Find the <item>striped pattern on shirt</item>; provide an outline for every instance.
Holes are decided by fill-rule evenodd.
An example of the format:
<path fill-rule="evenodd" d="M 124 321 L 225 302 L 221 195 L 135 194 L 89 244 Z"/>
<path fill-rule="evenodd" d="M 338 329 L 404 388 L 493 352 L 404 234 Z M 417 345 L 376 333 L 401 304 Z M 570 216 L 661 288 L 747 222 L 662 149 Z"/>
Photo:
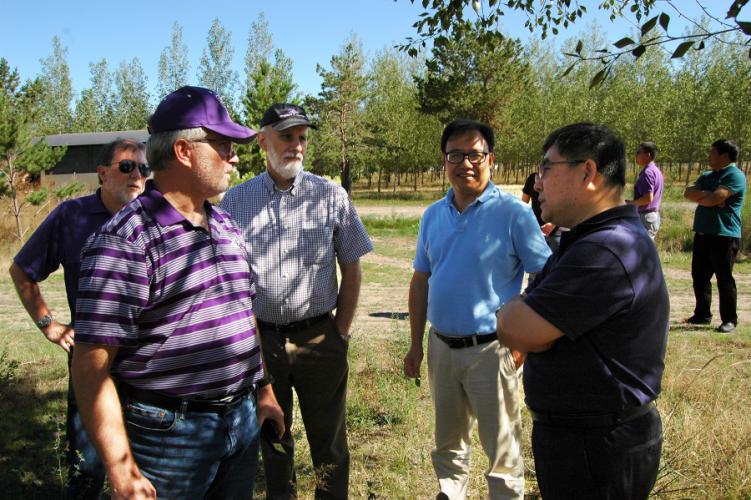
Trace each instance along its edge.
<path fill-rule="evenodd" d="M 132 386 L 180 397 L 220 397 L 247 387 L 263 376 L 259 345 L 252 306 L 255 288 L 241 234 L 225 213 L 209 204 L 205 205 L 210 231 L 194 226 L 175 210 L 153 186 L 149 185 L 146 192 L 123 209 L 89 239 L 83 249 L 76 315 L 76 342 L 115 346 L 119 349 L 110 371 L 122 381 Z"/>
<path fill-rule="evenodd" d="M 340 186 L 313 174 L 303 171 L 297 175 L 291 188 L 285 191 L 277 190 L 268 171 L 229 190 L 222 201 L 221 207 L 229 213 L 242 229 L 249 250 L 250 266 L 256 274 L 258 293 L 255 303 L 255 312 L 260 320 L 276 324 L 284 324 L 323 315 L 336 307 L 338 292 L 336 262 L 351 263 L 374 249 L 366 230 L 345 190 Z"/>

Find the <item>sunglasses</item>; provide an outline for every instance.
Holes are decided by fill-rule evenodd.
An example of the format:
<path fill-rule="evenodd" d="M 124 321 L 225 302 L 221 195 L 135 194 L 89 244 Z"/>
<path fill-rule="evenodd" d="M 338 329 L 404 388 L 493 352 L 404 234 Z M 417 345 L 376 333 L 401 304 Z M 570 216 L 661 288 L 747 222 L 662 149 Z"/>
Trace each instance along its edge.
<path fill-rule="evenodd" d="M 118 164 L 118 168 L 121 172 L 125 174 L 131 174 L 137 167 L 141 175 L 145 178 L 149 176 L 152 171 L 150 166 L 145 163 L 139 163 L 133 160 L 121 160 Z M 109 165 L 113 165 L 113 163 Z"/>

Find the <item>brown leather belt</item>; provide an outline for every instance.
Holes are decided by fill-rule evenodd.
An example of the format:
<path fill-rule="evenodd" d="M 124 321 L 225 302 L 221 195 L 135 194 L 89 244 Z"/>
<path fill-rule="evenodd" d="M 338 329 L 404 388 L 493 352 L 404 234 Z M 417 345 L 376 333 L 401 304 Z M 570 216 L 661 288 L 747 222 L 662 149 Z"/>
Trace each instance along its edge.
<path fill-rule="evenodd" d="M 282 325 L 266 322 L 259 319 L 256 321 L 261 328 L 262 335 L 266 331 L 275 331 L 279 333 L 295 333 L 299 331 L 304 330 L 329 318 L 331 314 L 330 312 L 318 316 Z"/>

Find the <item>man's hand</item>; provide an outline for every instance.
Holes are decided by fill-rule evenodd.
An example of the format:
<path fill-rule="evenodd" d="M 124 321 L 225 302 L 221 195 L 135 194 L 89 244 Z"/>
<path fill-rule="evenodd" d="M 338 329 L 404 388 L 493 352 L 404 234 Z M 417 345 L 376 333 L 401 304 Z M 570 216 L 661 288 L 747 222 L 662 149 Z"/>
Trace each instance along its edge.
<path fill-rule="evenodd" d="M 515 365 L 515 367 L 518 371 L 526 359 L 527 354 L 520 351 L 515 350 L 511 350 L 511 354 L 513 358 Z"/>
<path fill-rule="evenodd" d="M 63 324 L 54 319 L 51 324 L 41 330 L 42 332 L 49 341 L 60 346 L 65 352 L 70 352 L 70 348 L 74 345 L 74 339 L 75 333 L 73 328 L 69 325 Z"/>
<path fill-rule="evenodd" d="M 405 375 L 410 378 L 420 378 L 420 368 L 424 355 L 422 346 L 410 348 L 403 361 Z"/>
<path fill-rule="evenodd" d="M 540 227 L 542 232 L 544 236 L 547 236 L 551 234 L 556 227 L 557 226 L 551 223 L 545 223 Z"/>
<path fill-rule="evenodd" d="M 271 384 L 268 384 L 257 391 L 257 416 L 259 428 L 261 427 L 266 419 L 270 419 L 274 424 L 280 438 L 285 432 L 284 414 L 275 397 Z"/>
<path fill-rule="evenodd" d="M 124 476 L 109 477 L 112 484 L 112 494 L 111 498 L 114 500 L 126 500 L 157 499 L 157 494 L 156 490 L 149 480 L 141 474 L 137 467 L 134 463 L 129 471 L 124 471 Z"/>

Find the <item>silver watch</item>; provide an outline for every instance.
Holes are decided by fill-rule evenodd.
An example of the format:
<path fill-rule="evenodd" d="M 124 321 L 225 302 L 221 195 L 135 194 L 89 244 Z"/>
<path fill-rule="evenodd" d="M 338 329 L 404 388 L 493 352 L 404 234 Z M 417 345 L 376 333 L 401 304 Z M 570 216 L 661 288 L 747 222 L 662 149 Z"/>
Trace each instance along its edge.
<path fill-rule="evenodd" d="M 42 329 L 48 326 L 52 323 L 53 319 L 50 315 L 44 315 L 35 322 L 36 326 L 41 329 Z"/>

